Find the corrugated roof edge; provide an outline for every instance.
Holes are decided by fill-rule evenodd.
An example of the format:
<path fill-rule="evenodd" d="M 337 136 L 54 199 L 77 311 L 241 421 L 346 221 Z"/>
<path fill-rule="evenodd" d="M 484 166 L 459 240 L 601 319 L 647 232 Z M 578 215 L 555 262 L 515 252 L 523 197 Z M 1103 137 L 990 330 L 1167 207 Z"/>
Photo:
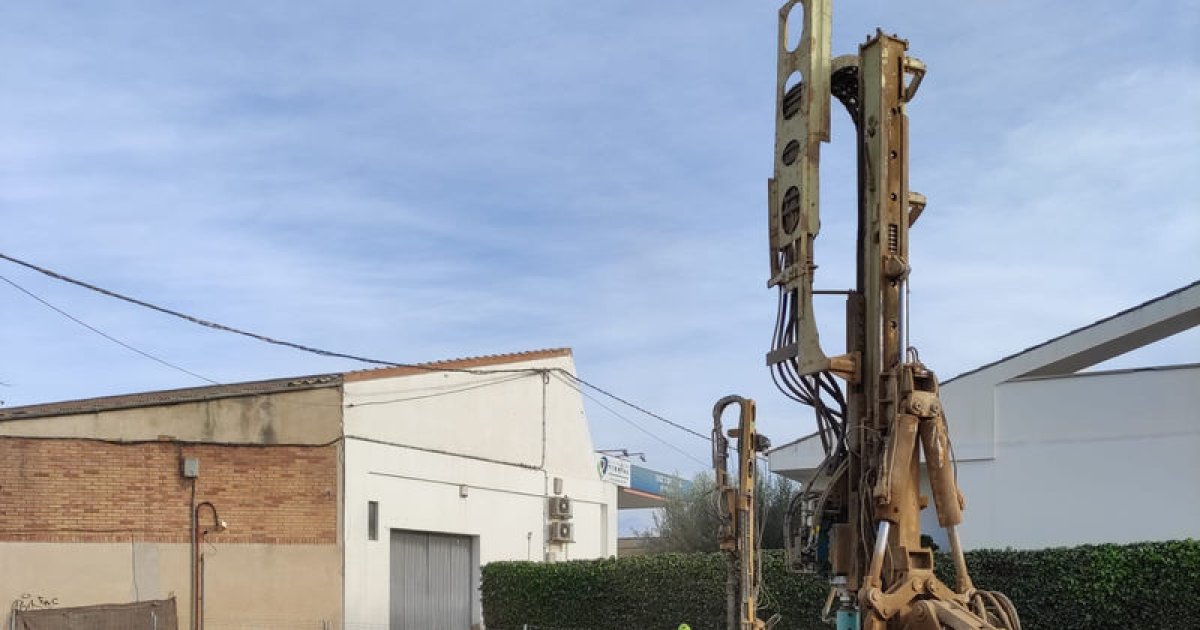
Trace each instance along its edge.
<path fill-rule="evenodd" d="M 90 413 L 132 408 L 177 404 L 210 400 L 340 386 L 343 374 L 333 373 L 196 387 L 118 395 L 5 408 L 0 408 L 0 421 Z"/>
<path fill-rule="evenodd" d="M 1055 374 L 1039 376 L 1018 377 L 1006 382 L 1011 383 L 1021 383 L 1035 381 L 1060 379 L 1111 376 L 1149 372 L 1164 372 L 1180 370 L 1192 370 L 1200 367 L 1200 363 L 1190 363 L 1113 369 L 1109 370 L 1083 371 L 1066 374 Z"/>
<path fill-rule="evenodd" d="M 1093 322 L 1006 356 L 968 371 L 958 374 L 947 380 L 941 381 L 940 385 L 945 385 L 953 381 L 982 371 L 1072 335 L 1099 325 L 1188 290 L 1200 284 L 1200 279 L 1189 284 L 1109 316 Z"/>
<path fill-rule="evenodd" d="M 814 438 L 818 437 L 819 433 L 817 432 L 813 432 L 791 441 L 770 449 L 766 452 L 769 454 L 800 444 Z"/>
<path fill-rule="evenodd" d="M 425 363 L 407 367 L 388 367 L 357 371 L 293 377 L 118 395 L 5 408 L 0 406 L 0 422 L 4 421 L 90 413 L 113 410 L 174 404 L 338 386 L 344 382 L 428 373 L 433 371 L 469 369 L 568 356 L 572 356 L 571 348 L 554 348 L 511 353 L 452 359 Z"/>
<path fill-rule="evenodd" d="M 342 375 L 347 382 L 425 374 L 438 371 L 468 370 L 486 367 L 554 358 L 572 356 L 572 349 L 565 347 L 518 352 L 452 359 L 418 364 L 413 366 L 384 367 L 348 372 Z"/>

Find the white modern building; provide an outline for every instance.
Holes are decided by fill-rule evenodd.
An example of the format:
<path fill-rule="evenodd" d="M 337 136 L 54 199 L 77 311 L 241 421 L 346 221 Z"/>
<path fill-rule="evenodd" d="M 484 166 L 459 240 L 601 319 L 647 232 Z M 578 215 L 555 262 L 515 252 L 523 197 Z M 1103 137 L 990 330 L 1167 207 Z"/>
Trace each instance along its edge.
<path fill-rule="evenodd" d="M 1082 371 L 1121 355 L 1200 325 L 1200 286 L 1198 282 L 943 382 L 941 392 L 958 463 L 958 480 L 968 503 L 961 535 L 968 548 L 1039 548 L 1069 545 L 1200 538 L 1200 346 L 1192 350 L 1197 362 L 1137 369 Z M 818 440 L 806 438 L 775 449 L 770 455 L 771 470 L 802 482 L 810 477 L 823 454 Z M 931 509 L 923 513 L 924 530 L 945 544 Z"/>

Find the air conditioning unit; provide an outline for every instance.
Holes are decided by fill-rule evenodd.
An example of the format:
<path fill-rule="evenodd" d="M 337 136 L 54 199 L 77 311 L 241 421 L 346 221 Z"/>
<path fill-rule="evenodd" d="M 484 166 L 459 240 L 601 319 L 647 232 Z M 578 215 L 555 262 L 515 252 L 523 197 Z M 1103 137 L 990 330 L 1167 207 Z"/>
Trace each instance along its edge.
<path fill-rule="evenodd" d="M 550 518 L 563 520 L 572 518 L 572 505 L 570 497 L 549 497 L 549 512 Z"/>
<path fill-rule="evenodd" d="M 573 524 L 568 522 L 563 522 L 553 522 L 549 524 L 549 538 L 550 542 L 559 543 L 566 543 L 573 542 Z"/>

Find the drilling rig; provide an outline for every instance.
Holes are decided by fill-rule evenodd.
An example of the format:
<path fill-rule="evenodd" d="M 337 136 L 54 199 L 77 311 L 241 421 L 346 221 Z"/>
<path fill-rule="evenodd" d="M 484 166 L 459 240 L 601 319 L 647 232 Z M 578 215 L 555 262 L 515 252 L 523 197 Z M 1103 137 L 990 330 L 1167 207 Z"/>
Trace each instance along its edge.
<path fill-rule="evenodd" d="M 924 365 L 908 340 L 909 231 L 925 209 L 925 197 L 909 190 L 907 105 L 914 99 L 925 73 L 924 63 L 908 54 L 906 40 L 878 31 L 859 46 L 858 54 L 831 57 L 831 0 L 788 0 L 779 11 L 774 177 L 769 180 L 770 287 L 779 289 L 778 317 L 767 361 L 777 386 L 791 399 L 813 408 L 825 459 L 790 505 L 785 535 L 792 569 L 828 575 L 832 584 L 825 614 L 841 630 L 1021 629 L 1015 607 L 1003 594 L 975 589 L 969 576 L 957 530 L 963 518 L 964 500 L 957 484 L 953 454 L 934 372 Z M 856 287 L 847 291 L 814 289 L 814 244 L 820 229 L 819 167 L 822 143 L 829 142 L 832 97 L 844 106 L 856 129 L 858 210 Z M 933 574 L 934 552 L 921 540 L 920 513 L 929 504 L 921 489 L 922 454 L 939 525 L 945 528 L 957 577 L 951 588 Z M 814 315 L 814 296 L 842 294 L 846 302 L 846 351 L 832 356 L 823 352 Z M 798 44 L 789 47 L 788 31 L 801 26 Z"/>

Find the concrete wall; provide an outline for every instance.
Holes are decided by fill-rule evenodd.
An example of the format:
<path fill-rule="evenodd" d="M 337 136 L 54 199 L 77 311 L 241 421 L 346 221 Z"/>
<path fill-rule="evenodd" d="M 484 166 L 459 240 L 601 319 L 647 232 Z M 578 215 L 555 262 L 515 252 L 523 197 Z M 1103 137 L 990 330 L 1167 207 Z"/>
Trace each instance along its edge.
<path fill-rule="evenodd" d="M 211 442 L 253 444 L 319 444 L 334 441 L 340 436 L 341 392 L 337 386 L 296 391 L 107 410 L 95 412 L 0 421 L 0 435 L 30 436 L 78 437 L 128 441 L 168 439 L 191 442 Z"/>
<path fill-rule="evenodd" d="M 942 390 L 958 464 L 958 480 L 967 502 L 960 532 L 965 548 L 1038 548 L 1084 544 L 1200 538 L 1200 390 L 1200 366 L 1183 366 L 1024 379 L 998 384 L 989 381 L 986 369 L 949 383 Z M 771 469 L 803 482 L 823 457 L 818 442 L 813 438 L 770 453 Z M 922 512 L 922 531 L 931 535 L 943 549 L 948 546 L 932 508 Z M 928 482 L 922 474 L 922 493 L 929 496 Z"/>
<path fill-rule="evenodd" d="M 345 594 L 347 628 L 386 628 L 388 616 L 389 530 L 398 529 L 448 533 L 476 537 L 480 563 L 511 559 L 541 561 L 549 551 L 562 560 L 616 555 L 616 486 L 599 481 L 580 394 L 557 376 L 537 373 L 468 374 L 444 372 L 375 378 L 368 372 L 345 384 L 346 479 Z M 575 543 L 562 545 L 546 543 L 546 505 L 556 477 L 563 479 L 563 493 L 574 500 Z M 495 367 L 500 369 L 555 368 L 574 372 L 571 357 L 567 355 Z M 379 540 L 367 540 L 368 501 L 379 502 Z"/>
<path fill-rule="evenodd" d="M 959 463 L 959 480 L 967 499 L 963 536 L 966 546 L 1032 548 L 1090 543 L 1118 543 L 1200 537 L 1200 393 L 1200 366 L 1020 380 L 995 386 L 994 400 L 996 423 L 995 460 Z"/>
<path fill-rule="evenodd" d="M 6 605 L 25 594 L 46 599 L 61 607 L 175 598 L 181 628 L 190 627 L 190 544 L 142 543 L 135 538 L 133 542 L 95 543 L 0 543 L 0 588 Z M 339 627 L 340 598 L 326 596 L 340 580 L 340 553 L 335 545 L 271 545 L 218 543 L 205 548 L 205 625 L 208 630 L 227 628 L 254 628 L 258 630 L 324 630 Z M 3 619 L 7 629 L 8 612 Z"/>
<path fill-rule="evenodd" d="M 194 483 L 195 502 L 212 501 L 229 531 L 208 534 L 206 545 L 206 618 L 208 628 L 321 628 L 322 621 L 336 629 L 341 620 L 340 477 L 340 389 L 334 388 L 214 400 L 0 422 L 0 606 L 30 594 L 57 600 L 58 607 L 176 597 L 182 628 L 191 621 L 191 524 L 193 480 L 181 476 L 181 459 L 198 458 L 201 473 Z M 201 522 L 211 522 L 212 515 L 205 511 Z"/>
<path fill-rule="evenodd" d="M 995 455 L 996 425 L 994 395 L 995 383 L 990 372 L 985 371 L 964 376 L 947 383 L 941 387 L 940 392 L 950 437 L 953 443 L 956 458 L 960 463 L 975 460 L 991 460 Z"/>

